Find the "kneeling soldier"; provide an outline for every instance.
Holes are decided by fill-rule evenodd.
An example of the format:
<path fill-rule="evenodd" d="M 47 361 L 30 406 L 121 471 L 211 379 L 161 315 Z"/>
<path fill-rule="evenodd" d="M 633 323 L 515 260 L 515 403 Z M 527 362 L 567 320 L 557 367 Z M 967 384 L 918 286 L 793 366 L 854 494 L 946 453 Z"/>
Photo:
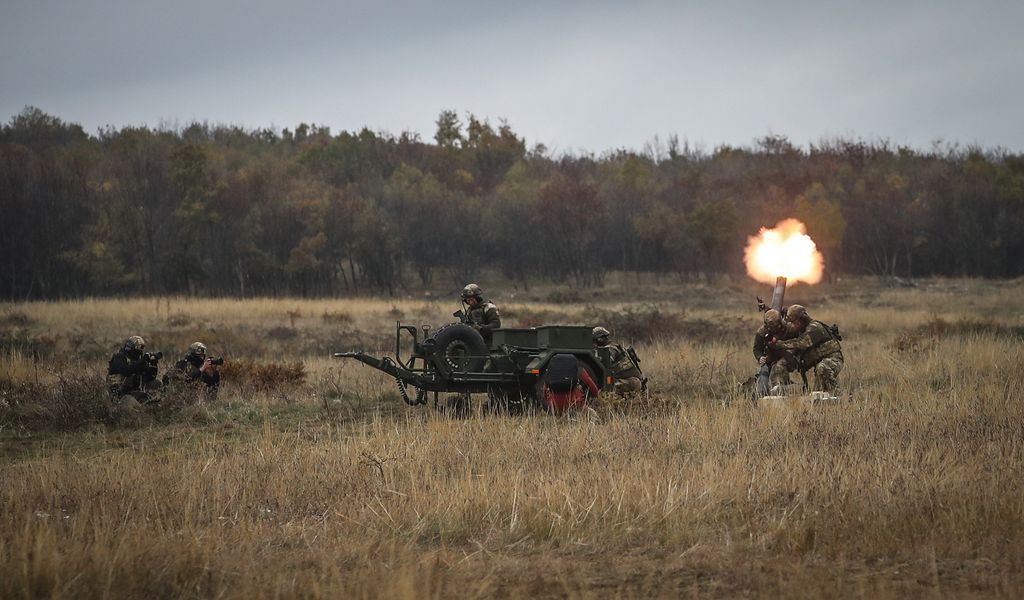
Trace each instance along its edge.
<path fill-rule="evenodd" d="M 157 380 L 158 362 L 162 356 L 162 352 L 150 353 L 145 351 L 145 340 L 140 336 L 131 336 L 125 342 L 122 348 L 112 356 L 108 364 L 107 382 L 109 391 L 112 396 L 119 398 L 125 395 L 132 395 L 141 401 L 148 399 L 148 391 L 157 389 L 161 387 L 160 381 Z"/>
<path fill-rule="evenodd" d="M 610 331 L 603 327 L 595 327 L 592 331 L 592 336 L 595 347 L 599 349 L 607 348 L 609 357 L 608 361 L 611 366 L 615 392 L 621 396 L 642 391 L 644 387 L 644 382 L 641 371 L 629 352 L 620 345 L 610 343 Z"/>
<path fill-rule="evenodd" d="M 786 318 L 787 326 L 792 327 L 795 338 L 776 342 L 773 347 L 793 352 L 799 361 L 802 371 L 813 370 L 815 378 L 815 390 L 834 392 L 837 386 L 837 377 L 843 366 L 843 357 L 838 330 L 810 317 L 802 305 L 794 305 L 789 308 Z"/>
<path fill-rule="evenodd" d="M 207 355 L 207 349 L 204 343 L 194 342 L 190 346 L 183 358 L 174 364 L 174 370 L 167 375 L 165 384 L 175 383 L 179 384 L 188 383 L 196 385 L 205 384 L 205 388 L 210 397 L 215 396 L 220 383 L 220 374 L 217 367 L 223 364 L 223 358 L 210 359 Z"/>
<path fill-rule="evenodd" d="M 793 333 L 784 323 L 780 311 L 773 309 L 769 309 L 764 312 L 763 320 L 764 324 L 755 333 L 753 344 L 753 354 L 759 365 L 759 371 L 756 381 L 755 393 L 757 397 L 767 395 L 771 387 L 777 385 L 787 386 L 792 383 L 789 374 L 790 367 L 779 353 L 770 347 L 772 340 L 781 341 L 793 337 Z M 797 368 L 792 364 L 793 369 Z"/>

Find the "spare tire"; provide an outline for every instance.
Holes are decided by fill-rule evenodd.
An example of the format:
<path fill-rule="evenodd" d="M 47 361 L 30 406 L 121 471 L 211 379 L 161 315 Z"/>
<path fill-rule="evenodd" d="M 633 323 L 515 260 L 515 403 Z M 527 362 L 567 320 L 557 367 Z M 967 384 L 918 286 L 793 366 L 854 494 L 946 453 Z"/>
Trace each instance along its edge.
<path fill-rule="evenodd" d="M 440 327 L 427 341 L 432 342 L 437 352 L 452 370 L 462 372 L 476 372 L 482 370 L 488 358 L 488 351 L 487 346 L 481 334 L 471 326 L 461 323 L 454 323 Z"/>

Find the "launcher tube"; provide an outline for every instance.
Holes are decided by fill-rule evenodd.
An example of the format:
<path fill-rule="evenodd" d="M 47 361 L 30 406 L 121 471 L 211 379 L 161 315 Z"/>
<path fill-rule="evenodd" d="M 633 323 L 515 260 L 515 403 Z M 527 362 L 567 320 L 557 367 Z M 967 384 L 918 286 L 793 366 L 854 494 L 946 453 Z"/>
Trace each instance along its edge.
<path fill-rule="evenodd" d="M 787 282 L 787 278 L 780 276 L 777 277 L 770 305 L 771 308 L 781 312 L 783 305 Z"/>

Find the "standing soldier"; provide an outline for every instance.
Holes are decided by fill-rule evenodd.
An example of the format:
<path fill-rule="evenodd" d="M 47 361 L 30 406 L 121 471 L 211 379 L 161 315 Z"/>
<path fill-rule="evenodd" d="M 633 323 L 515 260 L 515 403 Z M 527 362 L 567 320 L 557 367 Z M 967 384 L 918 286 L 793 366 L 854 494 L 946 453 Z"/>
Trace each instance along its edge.
<path fill-rule="evenodd" d="M 501 327 L 500 316 L 497 306 L 492 302 L 483 299 L 482 290 L 476 283 L 470 283 L 462 291 L 462 301 L 467 307 L 465 318 L 466 323 L 481 333 L 485 341 L 490 345 L 493 330 Z"/>
<path fill-rule="evenodd" d="M 191 383 L 195 385 L 205 384 L 205 389 L 211 398 L 215 397 L 220 381 L 220 374 L 216 366 L 224 363 L 222 358 L 212 359 L 207 356 L 207 349 L 204 343 L 195 342 L 190 345 L 188 350 L 181 360 L 175 363 L 173 371 L 165 377 L 165 384 L 178 383 Z"/>
<path fill-rule="evenodd" d="M 640 369 L 629 352 L 620 345 L 610 343 L 610 332 L 605 327 L 593 327 L 592 337 L 596 349 L 607 349 L 609 362 L 614 380 L 614 391 L 621 396 L 642 391 L 644 387 L 644 382 Z"/>
<path fill-rule="evenodd" d="M 841 338 L 837 329 L 817 320 L 812 320 L 804 307 L 800 305 L 793 305 L 789 308 L 786 318 L 786 326 L 792 328 L 794 335 L 792 339 L 776 342 L 772 347 L 793 352 L 799 361 L 803 371 L 813 370 L 815 378 L 815 389 L 832 393 L 837 388 L 837 377 L 843 366 L 843 356 L 840 345 Z"/>
<path fill-rule="evenodd" d="M 128 338 L 121 349 L 112 356 L 108 364 L 107 384 L 110 394 L 117 398 L 126 395 L 132 395 L 141 401 L 148 399 L 147 391 L 160 388 L 160 381 L 157 380 L 158 362 L 162 356 L 162 352 L 150 353 L 145 351 L 145 340 L 140 336 L 135 335 Z"/>

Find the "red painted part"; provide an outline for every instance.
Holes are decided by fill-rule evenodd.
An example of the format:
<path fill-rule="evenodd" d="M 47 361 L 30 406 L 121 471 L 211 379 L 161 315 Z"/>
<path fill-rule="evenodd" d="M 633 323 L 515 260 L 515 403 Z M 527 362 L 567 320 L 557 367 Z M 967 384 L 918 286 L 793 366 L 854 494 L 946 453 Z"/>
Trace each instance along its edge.
<path fill-rule="evenodd" d="M 543 392 L 544 401 L 548 408 L 557 414 L 573 409 L 577 409 L 585 405 L 588 398 L 597 397 L 599 390 L 586 368 L 581 368 L 579 375 L 580 383 L 571 390 L 566 392 L 555 392 L 551 390 L 544 383 Z"/>

